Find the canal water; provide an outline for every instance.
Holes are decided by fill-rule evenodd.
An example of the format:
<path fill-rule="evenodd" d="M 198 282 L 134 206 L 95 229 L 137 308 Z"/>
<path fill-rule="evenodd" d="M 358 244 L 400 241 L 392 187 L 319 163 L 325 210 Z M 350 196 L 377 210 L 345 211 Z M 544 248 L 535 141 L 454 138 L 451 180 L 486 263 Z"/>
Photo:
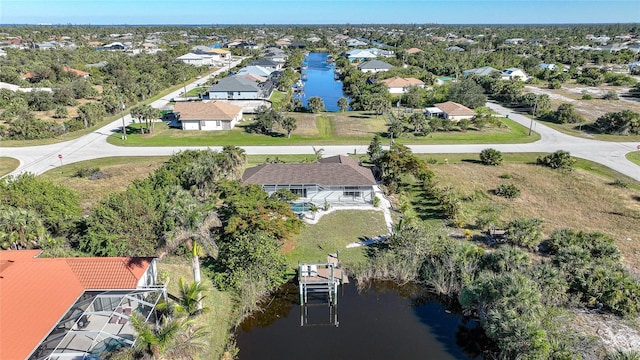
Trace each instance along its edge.
<path fill-rule="evenodd" d="M 335 79 L 335 63 L 327 63 L 328 53 L 309 53 L 306 57 L 303 65 L 307 65 L 306 69 L 301 70 L 301 78 L 304 86 L 303 91 L 295 96 L 300 98 L 306 107 L 310 97 L 319 97 L 323 99 L 327 111 L 340 111 L 337 102 L 342 97 L 346 97 L 343 92 L 341 81 Z"/>
<path fill-rule="evenodd" d="M 451 310 L 436 299 L 423 293 L 415 286 L 400 287 L 390 282 L 375 282 L 367 290 L 358 291 L 353 283 L 344 285 L 338 297 L 338 304 L 332 313 L 329 306 L 319 304 L 308 306 L 306 318 L 299 304 L 297 287 L 292 284 L 286 284 L 276 296 L 265 304 L 265 310 L 244 321 L 236 332 L 236 338 L 240 360 L 267 359 L 303 359 L 307 360 L 346 359 L 407 359 L 425 359 L 438 360 L 461 359 L 483 359 L 483 354 L 491 345 L 477 321 L 462 316 Z M 335 326 L 336 318 L 339 326 Z"/>

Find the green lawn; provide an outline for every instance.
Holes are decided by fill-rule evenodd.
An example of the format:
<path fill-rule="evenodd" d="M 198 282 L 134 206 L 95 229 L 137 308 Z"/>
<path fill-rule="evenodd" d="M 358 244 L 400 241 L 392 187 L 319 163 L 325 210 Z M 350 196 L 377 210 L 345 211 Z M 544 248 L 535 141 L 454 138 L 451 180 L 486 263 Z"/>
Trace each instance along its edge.
<path fill-rule="evenodd" d="M 287 99 L 288 95 L 287 93 L 278 91 L 274 91 L 269 99 L 272 103 L 273 110 L 274 109 L 278 110 L 282 109 L 285 104 L 285 100 Z"/>
<path fill-rule="evenodd" d="M 213 131 L 209 132 L 195 131 L 185 131 L 177 129 L 169 129 L 166 124 L 157 123 L 153 134 L 139 134 L 139 124 L 133 124 L 127 128 L 128 139 L 124 142 L 119 134 L 114 134 L 108 138 L 109 143 L 121 146 L 215 146 L 234 145 L 239 146 L 318 145 L 368 144 L 373 136 L 382 132 L 384 118 L 372 117 L 356 112 L 348 113 L 325 113 L 318 115 L 292 113 L 288 114 L 298 118 L 299 125 L 298 130 L 293 132 L 290 139 L 278 132 L 274 136 L 246 133 L 245 128 L 249 121 L 244 122 L 230 131 Z M 525 143 L 537 141 L 541 138 L 536 132 L 528 137 L 528 128 L 518 124 L 509 119 L 502 119 L 507 126 L 502 128 L 490 128 L 479 131 L 475 130 L 432 133 L 425 137 L 416 137 L 409 135 L 396 140 L 404 144 L 450 144 L 473 143 Z M 315 131 L 308 131 L 311 127 Z"/>
<path fill-rule="evenodd" d="M 626 158 L 631 161 L 638 165 L 640 165 L 640 151 L 634 151 L 626 154 Z"/>
<path fill-rule="evenodd" d="M 0 157 L 0 177 L 5 175 L 15 170 L 20 164 L 19 160 L 15 159 L 16 158 L 4 157 Z"/>
<path fill-rule="evenodd" d="M 382 235 L 386 234 L 387 230 L 382 212 L 370 210 L 339 210 L 324 216 L 314 225 L 307 224 L 299 235 L 285 246 L 289 263 L 293 267 L 297 267 L 298 262 L 325 262 L 327 254 L 339 251 L 340 260 L 346 264 L 354 264 L 365 260 L 365 247 L 346 249 L 347 244 L 359 241 L 366 237 Z"/>

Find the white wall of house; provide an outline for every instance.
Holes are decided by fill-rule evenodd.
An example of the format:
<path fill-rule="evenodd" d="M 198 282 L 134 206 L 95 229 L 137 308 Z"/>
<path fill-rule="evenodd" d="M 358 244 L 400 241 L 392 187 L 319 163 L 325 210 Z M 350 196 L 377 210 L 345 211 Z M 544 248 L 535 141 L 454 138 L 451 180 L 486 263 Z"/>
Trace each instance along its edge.
<path fill-rule="evenodd" d="M 210 131 L 214 131 L 225 130 L 224 123 L 230 124 L 228 121 L 218 120 L 207 120 L 209 121 L 201 120 L 203 121 L 195 120 L 181 120 L 183 130 L 195 130 Z M 226 127 L 231 128 L 228 124 Z"/>
<path fill-rule="evenodd" d="M 285 188 L 300 196 L 295 202 L 299 203 L 308 202 L 321 206 L 326 202 L 333 205 L 346 204 L 372 204 L 375 195 L 372 186 L 320 186 L 313 184 L 297 185 L 293 184 L 291 185 L 264 185 L 263 188 L 269 195 L 273 193 L 278 189 Z"/>
<path fill-rule="evenodd" d="M 445 113 L 445 118 L 450 120 L 456 122 L 463 119 L 471 119 L 475 116 L 473 115 L 450 115 Z"/>
<path fill-rule="evenodd" d="M 388 69 L 384 69 L 374 68 L 372 69 L 362 69 L 361 71 L 364 73 L 371 73 L 386 72 L 390 70 Z"/>
<path fill-rule="evenodd" d="M 213 92 L 209 91 L 209 98 L 213 100 L 214 99 L 222 99 L 229 100 L 236 99 L 234 100 L 241 99 L 258 99 L 258 92 L 248 92 L 226 91 L 219 91 Z"/>

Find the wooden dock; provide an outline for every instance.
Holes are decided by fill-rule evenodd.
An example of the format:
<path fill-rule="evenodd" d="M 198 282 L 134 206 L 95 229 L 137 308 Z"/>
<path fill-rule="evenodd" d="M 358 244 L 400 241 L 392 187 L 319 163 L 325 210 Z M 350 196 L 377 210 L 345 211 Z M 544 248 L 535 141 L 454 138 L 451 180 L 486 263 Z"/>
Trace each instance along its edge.
<path fill-rule="evenodd" d="M 299 264 L 298 269 L 298 279 L 301 305 L 308 304 L 310 296 L 316 298 L 326 298 L 329 303 L 336 304 L 337 298 L 338 286 L 344 283 L 348 283 L 348 278 L 341 268 L 337 255 L 330 254 L 327 258 L 327 263 L 309 263 Z"/>

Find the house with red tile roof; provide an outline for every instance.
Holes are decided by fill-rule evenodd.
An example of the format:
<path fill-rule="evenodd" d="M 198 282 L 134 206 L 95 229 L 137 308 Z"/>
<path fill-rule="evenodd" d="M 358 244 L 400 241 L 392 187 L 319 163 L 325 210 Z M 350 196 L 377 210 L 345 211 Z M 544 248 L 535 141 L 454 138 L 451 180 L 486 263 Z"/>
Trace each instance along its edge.
<path fill-rule="evenodd" d="M 406 78 L 396 76 L 391 78 L 380 81 L 387 87 L 390 94 L 402 94 L 406 93 L 411 86 L 415 86 L 417 87 L 424 88 L 425 84 L 420 80 L 412 77 Z"/>
<path fill-rule="evenodd" d="M 134 330 L 129 318 L 135 311 L 148 321 L 156 321 L 155 305 L 166 296 L 165 288 L 156 284 L 157 272 L 154 258 L 131 258 L 123 257 L 101 258 L 39 258 L 40 250 L 0 250 L 0 359 L 36 359 L 99 358 L 102 353 L 119 347 L 132 346 L 134 342 Z"/>
<path fill-rule="evenodd" d="M 265 164 L 246 169 L 242 178 L 243 184 L 259 184 L 269 195 L 280 189 L 286 189 L 300 196 L 295 203 L 312 203 L 321 206 L 327 203 L 334 205 L 347 204 L 351 205 L 360 204 L 372 204 L 374 196 L 374 187 L 377 183 L 370 168 L 362 166 L 357 159 L 340 155 L 321 159 L 315 163 L 285 163 Z"/>
<path fill-rule="evenodd" d="M 233 129 L 236 123 L 242 119 L 243 113 L 243 108 L 225 101 L 213 101 L 181 102 L 176 102 L 174 109 L 174 113 L 179 113 L 179 119 L 183 130 L 202 130 L 206 131 L 225 130 L 229 130 Z"/>

